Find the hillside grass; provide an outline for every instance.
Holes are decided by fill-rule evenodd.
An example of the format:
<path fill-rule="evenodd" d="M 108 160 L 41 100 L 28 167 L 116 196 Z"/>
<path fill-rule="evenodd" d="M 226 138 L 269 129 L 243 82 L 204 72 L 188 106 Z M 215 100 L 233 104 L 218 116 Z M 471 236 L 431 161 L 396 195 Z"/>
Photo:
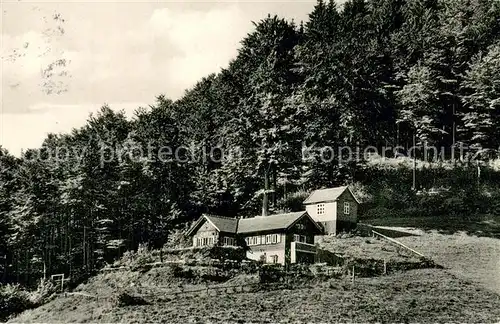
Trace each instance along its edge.
<path fill-rule="evenodd" d="M 181 277 L 175 267 L 159 267 L 139 271 L 131 269 L 100 274 L 79 287 L 77 291 L 99 296 L 98 300 L 79 295 L 62 296 L 36 309 L 27 311 L 10 321 L 26 323 L 41 322 L 234 322 L 399 322 L 477 322 L 492 323 L 500 321 L 500 296 L 499 273 L 500 240 L 489 237 L 471 236 L 464 232 L 457 232 L 452 235 L 440 233 L 436 230 L 417 230 L 417 226 L 408 227 L 390 227 L 396 232 L 411 233 L 415 235 L 403 235 L 397 239 L 443 265 L 446 269 L 424 269 L 394 272 L 386 276 L 366 277 L 357 277 L 353 285 L 348 277 L 323 281 L 313 281 L 295 285 L 293 289 L 266 291 L 249 289 L 242 293 L 230 293 L 222 290 L 208 295 L 204 292 L 173 296 L 171 292 L 178 291 L 180 286 L 190 290 L 216 283 L 194 281 Z M 324 237 L 320 244 L 324 248 L 350 258 L 365 259 L 375 258 L 399 261 L 412 260 L 413 256 L 385 241 L 369 237 L 353 237 L 348 235 L 338 238 Z M 116 303 L 116 294 L 124 291 L 143 298 L 144 305 L 122 306 Z M 256 274 L 239 274 L 221 284 L 222 286 L 259 282 Z"/>
<path fill-rule="evenodd" d="M 500 294 L 500 215 L 482 215 L 470 217 L 435 217 L 423 218 L 419 217 L 399 218 L 391 218 L 367 220 L 370 224 L 401 233 L 412 233 L 416 235 L 404 235 L 397 237 L 397 240 L 431 258 L 440 264 L 446 267 L 448 271 L 464 279 L 473 281 L 485 288 Z"/>
<path fill-rule="evenodd" d="M 334 322 L 498 322 L 500 318 L 500 297 L 494 293 L 481 289 L 466 281 L 459 279 L 443 270 L 433 269 L 413 270 L 384 277 L 360 278 L 353 285 L 347 280 L 333 280 L 310 287 L 293 290 L 265 291 L 231 294 L 222 293 L 217 296 L 178 297 L 166 302 L 157 302 L 152 298 L 149 305 L 119 307 L 109 300 L 91 300 L 81 296 L 61 297 L 35 310 L 28 311 L 9 322 L 76 322 L 198 322 L 202 321 L 223 322 Z"/>
<path fill-rule="evenodd" d="M 318 246 L 321 248 L 347 259 L 370 260 L 385 260 L 388 262 L 419 262 L 421 259 L 414 254 L 403 249 L 398 248 L 389 242 L 372 237 L 366 237 L 356 236 L 344 237 L 324 236 L 317 238 Z"/>
<path fill-rule="evenodd" d="M 471 236 L 490 237 L 500 239 L 500 215 L 474 215 L 470 216 L 451 216 L 441 217 L 437 216 L 421 217 L 391 217 L 371 219 L 366 219 L 362 221 L 375 226 L 381 226 L 407 228 L 417 228 L 426 231 L 430 231 L 434 230 L 442 234 L 448 234 L 452 235 L 456 233 L 465 232 Z"/>
<path fill-rule="evenodd" d="M 448 271 L 459 277 L 476 283 L 487 289 L 500 294 L 500 240 L 495 238 L 474 236 L 468 235 L 464 232 L 458 232 L 452 235 L 447 235 L 434 231 L 430 231 L 418 236 L 410 236 L 398 238 L 399 241 L 417 250 L 425 255 L 430 257 L 440 264 L 445 265 Z"/>

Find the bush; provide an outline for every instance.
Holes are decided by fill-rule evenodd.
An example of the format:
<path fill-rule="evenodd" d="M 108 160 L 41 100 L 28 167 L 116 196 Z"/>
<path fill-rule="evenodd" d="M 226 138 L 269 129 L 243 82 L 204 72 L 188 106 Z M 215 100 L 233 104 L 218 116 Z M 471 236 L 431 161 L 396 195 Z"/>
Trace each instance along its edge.
<path fill-rule="evenodd" d="M 277 209 L 282 211 L 285 212 L 295 212 L 302 211 L 303 209 L 303 202 L 309 195 L 309 193 L 301 190 L 288 195 L 287 197 L 281 198 L 281 199 L 277 201 Z"/>
<path fill-rule="evenodd" d="M 155 259 L 152 252 L 148 249 L 147 245 L 141 244 L 136 251 L 128 251 L 124 253 L 121 259 L 117 264 L 122 266 L 129 267 L 133 270 L 138 270 L 144 268 L 148 264 L 155 262 Z"/>
<path fill-rule="evenodd" d="M 145 305 L 150 304 L 140 296 L 135 296 L 130 293 L 126 291 L 122 291 L 117 294 L 115 298 L 114 303 L 116 306 L 121 307 L 132 306 Z"/>
<path fill-rule="evenodd" d="M 174 249 L 185 248 L 190 247 L 192 243 L 190 238 L 185 235 L 185 231 L 188 227 L 184 228 L 178 229 L 169 234 L 167 243 L 164 245 L 164 249 Z"/>
<path fill-rule="evenodd" d="M 0 322 L 3 322 L 7 320 L 9 316 L 19 313 L 27 309 L 33 308 L 37 305 L 31 301 L 29 292 L 23 289 L 18 285 L 5 285 L 0 287 Z"/>
<path fill-rule="evenodd" d="M 46 303 L 56 296 L 57 293 L 59 288 L 50 280 L 44 280 L 42 279 L 39 284 L 36 290 L 30 293 L 30 301 L 35 305 L 41 305 Z"/>
<path fill-rule="evenodd" d="M 363 215 L 363 219 L 370 219 L 387 218 L 398 217 L 401 215 L 398 211 L 386 208 L 387 207 L 373 207 L 371 208 L 366 210 Z"/>

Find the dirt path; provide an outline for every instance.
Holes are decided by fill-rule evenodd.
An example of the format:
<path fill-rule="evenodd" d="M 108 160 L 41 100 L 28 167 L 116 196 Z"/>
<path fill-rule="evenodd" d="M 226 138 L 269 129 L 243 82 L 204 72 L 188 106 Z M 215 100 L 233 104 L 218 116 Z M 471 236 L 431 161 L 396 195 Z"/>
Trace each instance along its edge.
<path fill-rule="evenodd" d="M 435 231 L 422 233 L 418 236 L 410 236 L 397 238 L 399 241 L 434 259 L 436 262 L 448 268 L 451 273 L 460 277 L 480 284 L 485 288 L 500 294 L 500 240 L 494 238 L 470 236 L 462 232 L 451 235 L 440 234 Z"/>

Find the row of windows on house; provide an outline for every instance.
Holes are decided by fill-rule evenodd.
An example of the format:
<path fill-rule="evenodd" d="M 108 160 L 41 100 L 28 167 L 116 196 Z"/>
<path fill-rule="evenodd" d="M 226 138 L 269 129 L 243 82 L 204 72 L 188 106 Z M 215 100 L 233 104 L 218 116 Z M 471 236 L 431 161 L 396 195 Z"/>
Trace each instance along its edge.
<path fill-rule="evenodd" d="M 248 246 L 259 245 L 274 244 L 281 243 L 281 234 L 269 234 L 267 235 L 254 236 L 245 238 L 246 243 Z M 212 245 L 216 242 L 214 237 L 205 237 L 203 238 L 196 238 L 195 242 L 195 246 L 207 246 Z M 229 237 L 223 237 L 223 245 L 228 246 L 236 246 L 236 239 Z M 307 238 L 305 235 L 301 235 L 295 234 L 294 237 L 294 241 L 303 243 L 307 243 Z"/>
<path fill-rule="evenodd" d="M 246 244 L 249 246 L 258 245 L 273 244 L 280 243 L 281 241 L 281 235 L 279 234 L 267 234 L 269 235 L 265 235 L 253 236 L 245 238 Z"/>
<path fill-rule="evenodd" d="M 195 241 L 195 246 L 207 246 L 214 245 L 215 243 L 215 237 L 205 237 L 201 238 L 196 238 Z M 236 245 L 236 241 L 234 238 L 228 237 L 224 237 L 222 243 L 226 246 L 234 246 Z"/>
<path fill-rule="evenodd" d="M 271 234 L 267 235 L 264 235 L 248 237 L 245 239 L 248 246 L 259 245 L 272 244 L 281 243 L 281 235 L 279 234 Z M 298 242 L 307 243 L 307 238 L 305 235 L 301 235 L 295 234 L 294 237 L 294 241 Z"/>
<path fill-rule="evenodd" d="M 321 215 L 325 214 L 325 204 L 323 203 L 321 204 L 317 204 L 317 215 Z M 349 213 L 350 215 L 350 203 L 348 202 L 344 202 L 344 214 L 348 215 Z"/>

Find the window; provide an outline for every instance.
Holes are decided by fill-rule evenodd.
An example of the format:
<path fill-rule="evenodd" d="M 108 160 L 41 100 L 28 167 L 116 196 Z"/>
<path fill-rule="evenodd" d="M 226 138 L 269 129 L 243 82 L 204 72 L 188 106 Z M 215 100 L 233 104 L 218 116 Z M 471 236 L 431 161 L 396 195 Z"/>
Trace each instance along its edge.
<path fill-rule="evenodd" d="M 325 214 L 325 204 L 317 204 L 317 215 L 321 215 Z"/>
<path fill-rule="evenodd" d="M 247 237 L 246 239 L 247 245 L 251 246 L 254 245 L 259 245 L 260 243 L 260 236 L 250 236 L 252 237 Z"/>
<path fill-rule="evenodd" d="M 348 202 L 344 202 L 344 214 L 350 214 L 350 203 Z"/>
<path fill-rule="evenodd" d="M 271 244 L 271 239 L 272 241 L 271 236 L 273 235 L 266 235 L 265 238 L 265 244 Z"/>
<path fill-rule="evenodd" d="M 295 234 L 294 237 L 294 241 L 299 242 L 306 243 L 307 239 L 305 235 L 301 235 Z"/>
<path fill-rule="evenodd" d="M 224 245 L 229 246 L 234 246 L 234 239 L 230 237 L 224 237 Z"/>
<path fill-rule="evenodd" d="M 271 263 L 278 263 L 278 255 L 271 255 L 270 257 Z"/>
<path fill-rule="evenodd" d="M 213 245 L 215 241 L 214 237 L 206 237 L 202 238 L 197 238 L 196 241 L 196 246 L 202 246 Z"/>

